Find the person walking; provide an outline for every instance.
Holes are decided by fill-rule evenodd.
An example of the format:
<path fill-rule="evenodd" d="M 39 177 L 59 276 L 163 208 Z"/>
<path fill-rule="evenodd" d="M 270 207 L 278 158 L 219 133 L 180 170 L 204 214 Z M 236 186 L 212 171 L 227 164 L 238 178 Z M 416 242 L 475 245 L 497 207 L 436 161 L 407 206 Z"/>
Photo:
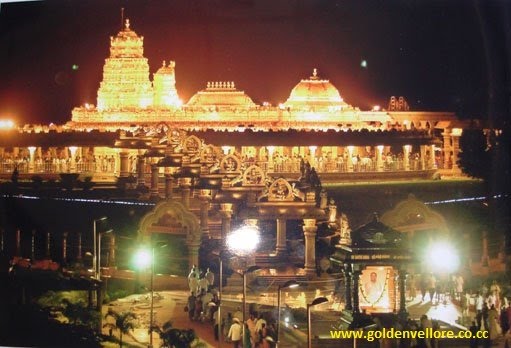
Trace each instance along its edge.
<path fill-rule="evenodd" d="M 242 348 L 242 342 L 241 344 L 242 338 L 242 327 L 239 320 L 235 317 L 231 326 L 228 333 L 227 338 L 232 342 L 233 346 L 233 348 Z"/>

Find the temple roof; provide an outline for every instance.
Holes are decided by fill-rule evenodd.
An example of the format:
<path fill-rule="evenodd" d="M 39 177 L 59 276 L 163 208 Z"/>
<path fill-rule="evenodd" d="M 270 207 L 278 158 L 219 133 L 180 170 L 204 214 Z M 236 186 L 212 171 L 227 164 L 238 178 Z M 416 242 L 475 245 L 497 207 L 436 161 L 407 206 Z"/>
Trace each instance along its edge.
<path fill-rule="evenodd" d="M 114 37 L 110 37 L 111 44 L 110 51 L 110 57 L 113 58 L 135 57 L 142 58 L 143 56 L 143 37 L 141 36 L 139 37 L 134 31 L 130 29 L 130 22 L 127 18 L 125 22 L 125 27 Z"/>
<path fill-rule="evenodd" d="M 159 74 L 172 75 L 175 73 L 175 63 L 174 61 L 170 61 L 169 64 L 166 64 L 166 61 L 163 61 L 162 65 L 157 71 L 155 74 Z"/>
<path fill-rule="evenodd" d="M 372 221 L 359 227 L 351 233 L 352 241 L 352 246 L 356 248 L 385 248 L 383 249 L 399 247 L 402 243 L 405 237 L 401 232 L 395 230 L 379 221 L 378 215 L 375 214 Z"/>
<path fill-rule="evenodd" d="M 336 87 L 327 80 L 321 79 L 317 76 L 317 69 L 313 69 L 313 75 L 308 79 L 302 79 L 292 90 L 289 97 L 285 103 L 285 106 L 295 109 L 327 108 L 333 110 L 339 110 L 350 106 L 346 103 L 345 103 Z"/>
<path fill-rule="evenodd" d="M 236 89 L 234 82 L 207 82 L 207 88 L 198 92 L 188 101 L 187 106 L 198 107 L 213 107 L 217 106 L 224 107 L 235 107 L 246 108 L 255 107 L 256 105 L 249 96 L 242 91 Z"/>

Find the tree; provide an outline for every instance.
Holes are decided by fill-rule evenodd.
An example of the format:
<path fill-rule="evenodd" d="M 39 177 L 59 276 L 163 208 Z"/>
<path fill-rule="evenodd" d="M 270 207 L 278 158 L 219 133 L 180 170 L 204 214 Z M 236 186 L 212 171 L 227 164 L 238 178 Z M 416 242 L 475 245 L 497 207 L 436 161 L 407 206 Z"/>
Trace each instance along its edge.
<path fill-rule="evenodd" d="M 177 329 L 172 327 L 172 322 L 168 321 L 161 327 L 155 326 L 151 328 L 151 331 L 157 332 L 163 342 L 163 347 L 180 348 L 187 348 L 191 347 L 191 343 L 197 339 L 194 329 Z"/>
<path fill-rule="evenodd" d="M 110 308 L 104 318 L 112 317 L 115 321 L 115 323 L 107 323 L 102 326 L 104 327 L 108 327 L 111 329 L 115 329 L 119 330 L 119 344 L 122 348 L 122 338 L 123 334 L 127 334 L 131 330 L 135 328 L 135 324 L 136 315 L 130 311 L 119 313 L 111 309 Z"/>
<path fill-rule="evenodd" d="M 474 178 L 484 179 L 484 181 L 488 181 L 491 171 L 492 152 L 486 136 L 481 129 L 469 129 L 464 130 L 460 138 L 460 151 L 458 164 L 464 173 Z"/>
<path fill-rule="evenodd" d="M 92 327 L 97 320 L 94 314 L 94 311 L 86 307 L 82 301 L 75 302 L 71 302 L 69 299 L 65 298 L 61 301 L 65 306 L 63 313 L 68 319 L 70 323 L 75 324 L 73 325 L 82 324 L 87 325 Z"/>

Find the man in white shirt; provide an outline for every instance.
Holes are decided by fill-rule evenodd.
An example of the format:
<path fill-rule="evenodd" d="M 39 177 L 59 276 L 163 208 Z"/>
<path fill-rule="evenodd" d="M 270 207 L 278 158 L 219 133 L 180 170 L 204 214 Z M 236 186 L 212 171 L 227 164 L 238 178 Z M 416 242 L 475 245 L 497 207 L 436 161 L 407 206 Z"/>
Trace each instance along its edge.
<path fill-rule="evenodd" d="M 242 346 L 242 327 L 239 320 L 237 318 L 233 318 L 233 323 L 230 328 L 227 337 L 233 344 L 233 348 L 241 348 Z"/>

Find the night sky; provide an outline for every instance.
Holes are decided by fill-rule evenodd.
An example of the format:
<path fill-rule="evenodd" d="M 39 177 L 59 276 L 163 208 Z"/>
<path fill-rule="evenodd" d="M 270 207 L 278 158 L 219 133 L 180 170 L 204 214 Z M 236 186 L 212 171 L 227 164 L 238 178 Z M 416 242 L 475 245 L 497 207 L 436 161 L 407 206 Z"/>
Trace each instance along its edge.
<path fill-rule="evenodd" d="M 511 1 L 427 0 L 345 1 L 323 0 L 185 0 L 181 1 L 147 0 L 142 1 L 114 0 L 87 1 L 70 0 L 12 3 L 2 4 L 0 12 L 0 118 L 13 118 L 19 123 L 63 123 L 71 119 L 71 108 L 86 102 L 95 103 L 104 61 L 109 56 L 109 37 L 121 30 L 121 8 L 125 7 L 125 17 L 130 18 L 133 30 L 145 37 L 145 55 L 149 60 L 151 75 L 161 66 L 162 60 L 176 60 L 177 91 L 185 103 L 197 91 L 205 87 L 207 81 L 233 81 L 259 104 L 267 100 L 273 104 L 285 101 L 299 80 L 310 76 L 313 68 L 317 68 L 321 77 L 329 79 L 339 90 L 345 101 L 364 110 L 376 104 L 386 107 L 390 96 L 405 96 L 412 110 L 453 111 L 463 118 L 480 118 L 501 121 L 508 119 L 510 103 L 511 27 Z"/>

